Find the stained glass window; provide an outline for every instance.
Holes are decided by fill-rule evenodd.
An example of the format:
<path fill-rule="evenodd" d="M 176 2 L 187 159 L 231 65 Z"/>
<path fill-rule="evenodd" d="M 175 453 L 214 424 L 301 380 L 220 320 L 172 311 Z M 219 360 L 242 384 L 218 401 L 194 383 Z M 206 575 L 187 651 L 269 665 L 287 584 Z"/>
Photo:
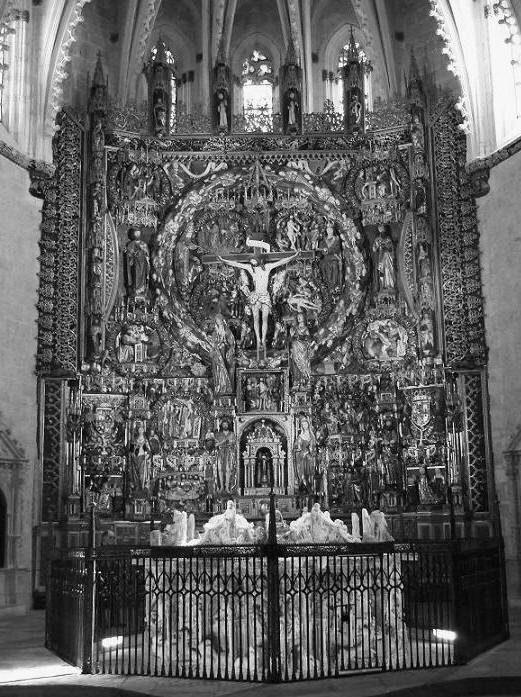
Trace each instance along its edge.
<path fill-rule="evenodd" d="M 521 126 L 521 32 L 514 9 L 510 0 L 501 0 L 492 5 L 487 14 L 489 21 L 489 28 L 490 56 L 493 86 L 493 103 L 495 122 L 496 144 L 500 147 L 519 134 Z"/>
<path fill-rule="evenodd" d="M 10 36 L 14 33 L 14 29 L 5 19 L 0 25 L 0 122 L 4 122 L 4 94 L 6 86 L 6 72 L 8 68 L 8 53 L 10 40 Z"/>
<path fill-rule="evenodd" d="M 273 68 L 271 59 L 259 50 L 255 49 L 247 60 L 243 62 L 242 76 L 243 98 L 243 113 L 247 122 L 252 124 L 252 130 L 271 131 L 273 103 Z"/>

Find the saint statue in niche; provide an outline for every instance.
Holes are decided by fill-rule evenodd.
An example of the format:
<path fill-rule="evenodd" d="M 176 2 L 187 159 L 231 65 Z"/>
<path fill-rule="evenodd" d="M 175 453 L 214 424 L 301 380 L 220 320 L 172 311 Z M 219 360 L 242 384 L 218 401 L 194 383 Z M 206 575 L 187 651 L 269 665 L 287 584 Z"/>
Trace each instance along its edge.
<path fill-rule="evenodd" d="M 255 457 L 255 487 L 267 487 L 272 484 L 273 470 L 273 459 L 270 450 L 267 448 L 259 448 Z"/>
<path fill-rule="evenodd" d="M 154 130 L 156 134 L 160 134 L 165 132 L 166 128 L 166 117 L 167 113 L 166 106 L 163 100 L 162 96 L 158 95 L 153 108 L 154 112 Z"/>
<path fill-rule="evenodd" d="M 145 241 L 141 239 L 141 231 L 136 228 L 130 228 L 128 232 L 129 241 L 127 244 L 125 252 L 126 263 L 125 268 L 125 279 L 128 296 L 131 298 L 145 300 L 148 291 L 150 266 L 150 257 L 148 246 Z"/>
<path fill-rule="evenodd" d="M 388 294 L 394 292 L 396 285 L 396 280 L 394 260 L 394 245 L 392 239 L 383 225 L 378 225 L 378 235 L 373 244 L 373 251 L 375 255 L 375 266 L 376 270 L 375 289 L 378 294 Z"/>
<path fill-rule="evenodd" d="M 354 125 L 359 126 L 361 122 L 362 112 L 362 106 L 357 92 L 352 92 L 351 95 L 350 114 L 351 112 L 352 121 Z"/>
<path fill-rule="evenodd" d="M 419 336 L 421 349 L 424 356 L 427 356 L 432 354 L 434 350 L 434 331 L 432 313 L 430 310 L 423 308 L 419 325 Z"/>
<path fill-rule="evenodd" d="M 286 235 L 290 243 L 291 249 L 296 250 L 297 248 L 297 239 L 301 234 L 300 228 L 293 215 L 290 215 L 287 222 L 286 227 Z"/>
<path fill-rule="evenodd" d="M 228 125 L 227 108 L 228 102 L 225 93 L 222 91 L 218 91 L 217 96 L 217 106 L 218 126 L 219 130 L 228 130 Z"/>
<path fill-rule="evenodd" d="M 136 428 L 133 438 L 130 445 L 130 459 L 129 463 L 130 469 L 130 480 L 135 492 L 143 492 L 147 491 L 150 483 L 151 474 L 150 461 L 150 446 L 146 437 L 144 426 L 140 423 Z"/>
<path fill-rule="evenodd" d="M 236 451 L 235 436 L 231 428 L 231 424 L 227 419 L 223 419 L 219 430 L 215 436 L 216 460 L 216 481 L 217 491 L 230 493 L 233 484 L 233 480 L 235 472 L 235 461 Z"/>
<path fill-rule="evenodd" d="M 209 355 L 211 360 L 215 394 L 228 394 L 232 391 L 235 377 L 235 351 L 236 343 L 235 338 L 226 321 L 220 311 L 219 306 L 217 306 L 218 310 L 211 320 L 209 320 L 205 323 L 205 327 L 208 334 L 208 339 L 210 347 Z"/>
<path fill-rule="evenodd" d="M 160 455 L 162 452 L 162 444 L 161 440 L 154 427 L 152 425 L 147 432 L 147 436 L 151 454 L 154 455 Z"/>
<path fill-rule="evenodd" d="M 254 287 L 253 291 L 249 292 L 248 303 L 253 316 L 254 330 L 257 343 L 257 354 L 262 349 L 265 353 L 269 317 L 272 307 L 272 303 L 268 288 L 269 275 L 274 269 L 289 263 L 299 255 L 297 250 L 294 254 L 266 263 L 263 258 L 269 255 L 252 256 L 248 262 L 239 262 L 230 257 L 226 258 L 218 255 L 219 259 L 227 265 L 247 272 L 252 279 Z"/>
<path fill-rule="evenodd" d="M 324 255 L 319 263 L 322 274 L 329 288 L 333 290 L 341 285 L 341 272 L 342 268 L 340 239 L 335 233 L 333 225 L 329 220 L 326 227 L 326 235 L 324 239 L 322 251 Z"/>
<path fill-rule="evenodd" d="M 308 493 L 312 493 L 315 481 L 315 464 L 316 444 L 315 437 L 310 428 L 310 422 L 308 417 L 303 416 L 300 420 L 300 427 L 298 435 L 295 442 L 294 451 L 294 469 L 296 482 L 300 489 Z"/>
<path fill-rule="evenodd" d="M 297 123 L 297 111 L 298 107 L 296 99 L 295 91 L 290 91 L 288 95 L 288 126 L 295 127 Z"/>
<path fill-rule="evenodd" d="M 296 324 L 290 328 L 290 338 L 291 374 L 294 384 L 299 384 L 306 383 L 310 380 L 311 374 L 311 364 L 308 343 L 310 339 L 310 334 L 305 322 L 303 312 L 297 313 L 297 320 Z"/>
<path fill-rule="evenodd" d="M 214 338 L 215 344 L 218 348 L 224 360 L 225 365 L 228 371 L 230 385 L 233 387 L 235 376 L 235 348 L 236 344 L 234 336 L 222 314 L 219 311 L 214 318 Z"/>
<path fill-rule="evenodd" d="M 214 385 L 214 387 L 216 394 L 227 394 L 232 392 L 232 384 L 230 380 L 230 376 L 225 362 L 219 337 L 215 329 L 209 336 L 210 348 L 210 355 Z"/>
<path fill-rule="evenodd" d="M 419 472 L 416 479 L 419 500 L 421 504 L 431 504 L 436 502 L 436 497 L 431 487 L 431 486 L 427 464 L 426 464 L 421 457 L 419 463 Z"/>

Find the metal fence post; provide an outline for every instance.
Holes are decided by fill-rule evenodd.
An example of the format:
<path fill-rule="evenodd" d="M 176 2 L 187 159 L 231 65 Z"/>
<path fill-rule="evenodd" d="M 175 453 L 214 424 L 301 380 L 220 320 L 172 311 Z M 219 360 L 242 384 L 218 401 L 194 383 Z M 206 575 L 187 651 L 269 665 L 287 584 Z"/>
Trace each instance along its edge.
<path fill-rule="evenodd" d="M 453 622 L 454 622 L 453 628 L 456 634 L 456 639 L 454 645 L 454 664 L 462 664 L 467 661 L 468 645 L 467 627 L 464 619 L 465 609 L 465 605 L 462 601 L 460 583 L 460 578 L 461 570 L 460 566 L 461 558 L 461 546 L 459 540 L 453 540 L 450 544 L 449 558 L 450 582 L 450 587 L 452 603 Z"/>
<path fill-rule="evenodd" d="M 382 663 L 381 670 L 385 671 L 391 668 L 391 665 L 387 666 L 386 633 L 391 631 L 391 622 L 396 623 L 396 618 L 391 619 L 391 613 L 389 613 L 388 621 L 389 625 L 386 629 L 385 615 L 386 601 L 384 585 L 384 573 L 388 574 L 390 566 L 390 553 L 379 552 L 379 577 L 378 582 L 380 586 L 380 617 L 377 619 L 381 622 L 382 632 Z M 387 560 L 386 568 L 384 569 L 385 560 Z M 393 558 L 395 553 L 393 552 Z"/>
<path fill-rule="evenodd" d="M 93 660 L 95 628 L 96 576 L 96 563 L 95 552 L 96 548 L 95 535 L 96 530 L 95 511 L 95 504 L 91 504 L 88 546 L 85 555 L 85 581 L 83 611 L 83 637 L 82 674 L 91 674 L 93 671 Z"/>
<path fill-rule="evenodd" d="M 46 589 L 45 622 L 45 646 L 47 649 L 54 650 L 56 643 L 56 630 L 54 618 L 54 597 L 56 593 L 56 589 L 54 585 L 54 570 L 55 560 L 51 558 L 48 560 L 46 572 Z"/>
<path fill-rule="evenodd" d="M 275 498 L 273 490 L 270 494 L 269 522 L 268 541 L 266 547 L 267 569 L 267 609 L 268 615 L 267 648 L 268 662 L 268 682 L 277 683 L 281 681 L 280 640 L 280 613 L 279 590 L 279 551 L 276 536 Z"/>

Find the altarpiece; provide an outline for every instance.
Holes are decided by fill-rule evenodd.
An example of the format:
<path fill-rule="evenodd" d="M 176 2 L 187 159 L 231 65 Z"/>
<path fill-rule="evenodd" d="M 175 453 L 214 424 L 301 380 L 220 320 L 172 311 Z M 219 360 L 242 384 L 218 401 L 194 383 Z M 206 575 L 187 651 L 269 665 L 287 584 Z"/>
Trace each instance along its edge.
<path fill-rule="evenodd" d="M 54 142 L 55 174 L 45 182 L 41 246 L 38 371 L 40 386 L 43 521 L 69 532 L 68 542 L 80 541 L 87 510 L 94 502 L 99 517 L 118 522 L 122 541 L 139 541 L 146 534 L 148 521 L 166 518 L 176 510 L 192 511 L 201 522 L 233 498 L 246 518 L 262 518 L 270 490 L 282 514 L 291 519 L 316 501 L 340 519 L 363 507 L 386 511 L 395 538 L 438 537 L 483 529 L 487 535 L 495 518 L 487 434 L 486 363 L 475 204 L 465 166 L 465 141 L 452 100 L 425 94 L 414 65 L 405 98 L 368 115 L 360 108 L 359 71 L 352 60 L 346 68 L 345 116 L 301 114 L 299 74 L 294 65 L 281 82 L 290 116 L 274 121 L 273 133 L 235 133 L 221 103 L 229 104 L 227 66 L 216 65 L 214 131 L 169 132 L 164 104 L 169 77 L 160 70 L 151 71 L 161 82 L 151 88 L 148 122 L 110 103 L 100 61 L 96 67 L 87 115 L 62 110 Z"/>

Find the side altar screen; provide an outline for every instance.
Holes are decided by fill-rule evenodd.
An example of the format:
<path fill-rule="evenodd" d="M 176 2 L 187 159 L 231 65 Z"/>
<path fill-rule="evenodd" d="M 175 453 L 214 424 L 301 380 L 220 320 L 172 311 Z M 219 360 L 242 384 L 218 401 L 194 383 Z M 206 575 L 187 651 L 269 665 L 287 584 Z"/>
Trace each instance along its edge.
<path fill-rule="evenodd" d="M 340 519 L 363 507 L 386 511 L 395 537 L 444 537 L 455 531 L 489 534 L 494 520 L 488 455 L 485 356 L 475 207 L 465 169 L 465 140 L 458 128 L 458 115 L 450 102 L 427 103 L 417 80 L 410 81 L 408 99 L 373 115 L 364 128 L 324 133 L 293 133 L 142 136 L 123 127 L 108 105 L 105 82 L 94 83 L 85 128 L 69 111 L 62 111 L 55 141 L 56 173 L 46 190 L 42 231 L 39 356 L 43 467 L 43 520 L 68 520 L 69 529 L 79 529 L 93 501 L 100 517 L 119 523 L 120 541 L 139 540 L 141 522 L 170 516 L 176 509 L 195 513 L 200 522 L 233 498 L 246 518 L 262 518 L 271 489 L 284 516 L 291 519 L 315 501 Z"/>

